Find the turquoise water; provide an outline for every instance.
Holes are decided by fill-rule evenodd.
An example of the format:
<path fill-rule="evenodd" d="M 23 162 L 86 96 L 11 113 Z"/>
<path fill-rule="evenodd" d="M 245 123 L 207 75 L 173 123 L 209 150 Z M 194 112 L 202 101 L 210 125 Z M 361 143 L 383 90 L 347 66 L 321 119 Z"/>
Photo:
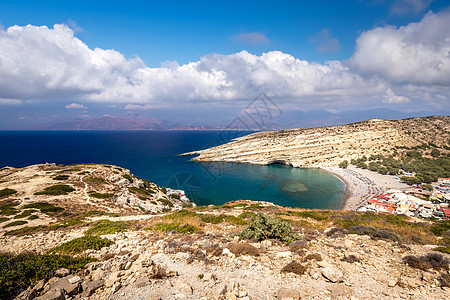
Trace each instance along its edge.
<path fill-rule="evenodd" d="M 137 176 L 152 181 L 161 186 L 184 189 L 189 197 L 199 205 L 219 205 L 232 200 L 244 199 L 273 202 L 280 205 L 292 207 L 338 209 L 342 206 L 345 186 L 339 179 L 327 172 L 316 169 L 300 169 L 278 165 L 263 166 L 231 163 L 202 163 L 189 161 L 191 157 L 177 155 L 178 154 L 206 148 L 226 141 L 233 137 L 235 133 L 229 135 L 216 131 L 0 131 L 0 139 L 2 143 L 0 150 L 0 167 L 8 166 L 21 167 L 33 164 L 49 162 L 60 164 L 89 163 L 93 162 L 117 165 L 129 169 Z"/>

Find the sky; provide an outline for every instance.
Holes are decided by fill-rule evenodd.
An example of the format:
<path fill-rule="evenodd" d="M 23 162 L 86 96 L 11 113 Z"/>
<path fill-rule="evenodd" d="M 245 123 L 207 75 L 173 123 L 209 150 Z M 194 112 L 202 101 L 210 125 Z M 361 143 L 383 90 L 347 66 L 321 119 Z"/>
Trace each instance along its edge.
<path fill-rule="evenodd" d="M 0 0 L 0 128 L 22 127 L 63 118 L 89 119 L 104 116 L 126 116 L 134 114 L 172 121 L 206 124 L 221 124 L 227 122 L 247 108 L 254 98 L 263 93 L 282 111 L 302 111 L 321 110 L 334 113 L 375 109 L 386 109 L 414 113 L 450 113 L 450 3 L 442 0 L 395 0 L 241 1 L 45 1 Z"/>

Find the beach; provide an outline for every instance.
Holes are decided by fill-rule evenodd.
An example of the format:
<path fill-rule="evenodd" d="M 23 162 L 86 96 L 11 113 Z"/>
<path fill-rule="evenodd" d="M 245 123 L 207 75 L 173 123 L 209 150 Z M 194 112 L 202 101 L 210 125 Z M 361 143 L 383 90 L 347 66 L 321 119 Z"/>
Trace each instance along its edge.
<path fill-rule="evenodd" d="M 342 210 L 355 210 L 362 206 L 371 196 L 382 193 L 389 189 L 403 189 L 408 188 L 407 184 L 402 183 L 392 175 L 383 175 L 369 170 L 358 168 L 354 166 L 350 166 L 346 169 L 335 167 L 323 167 L 323 169 L 332 173 L 339 178 L 345 183 L 346 188 Z"/>

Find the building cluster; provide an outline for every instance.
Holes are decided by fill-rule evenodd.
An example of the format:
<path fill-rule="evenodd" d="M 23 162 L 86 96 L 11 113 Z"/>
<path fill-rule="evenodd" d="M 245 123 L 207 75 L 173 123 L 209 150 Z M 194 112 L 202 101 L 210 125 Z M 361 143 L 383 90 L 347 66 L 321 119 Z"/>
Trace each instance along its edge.
<path fill-rule="evenodd" d="M 371 211 L 371 212 L 403 214 L 408 216 L 412 216 L 425 218 L 429 218 L 433 217 L 437 219 L 450 219 L 450 210 L 449 206 L 450 200 L 450 183 L 448 182 L 439 181 L 437 186 L 433 186 L 433 191 L 428 192 L 427 198 L 417 196 L 421 194 L 417 191 L 412 190 L 407 192 L 398 190 L 388 190 L 386 193 L 372 196 L 366 203 L 357 210 L 359 211 L 366 212 Z"/>
<path fill-rule="evenodd" d="M 177 190 L 169 188 L 167 188 L 166 191 L 167 191 L 166 194 L 171 197 L 174 202 L 174 207 L 177 209 L 182 209 L 184 203 L 187 203 L 191 200 L 185 195 L 185 191 L 183 190 Z"/>

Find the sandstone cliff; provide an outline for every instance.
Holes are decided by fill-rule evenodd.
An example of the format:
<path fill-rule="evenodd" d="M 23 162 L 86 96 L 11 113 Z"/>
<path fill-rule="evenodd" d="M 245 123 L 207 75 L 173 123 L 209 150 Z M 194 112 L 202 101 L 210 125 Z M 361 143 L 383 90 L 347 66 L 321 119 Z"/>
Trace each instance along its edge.
<path fill-rule="evenodd" d="M 397 147 L 412 147 L 430 143 L 440 146 L 447 146 L 450 140 L 450 116 L 433 116 L 433 117 L 415 118 L 400 120 L 390 120 L 373 119 L 351 124 L 340 126 L 258 132 L 237 139 L 229 143 L 208 149 L 187 153 L 187 155 L 200 154 L 192 160 L 203 161 L 218 161 L 248 163 L 264 165 L 278 163 L 299 167 L 335 166 L 344 160 L 356 159 L 364 155 L 381 154 L 385 155 L 393 153 Z"/>

